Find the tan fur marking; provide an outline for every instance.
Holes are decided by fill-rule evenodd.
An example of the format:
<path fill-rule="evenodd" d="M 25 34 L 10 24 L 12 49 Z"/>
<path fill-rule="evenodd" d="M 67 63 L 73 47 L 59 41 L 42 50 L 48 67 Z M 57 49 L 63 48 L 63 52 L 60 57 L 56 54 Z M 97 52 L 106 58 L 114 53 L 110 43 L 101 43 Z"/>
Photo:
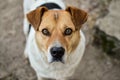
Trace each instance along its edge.
<path fill-rule="evenodd" d="M 59 17 L 57 11 L 56 13 L 55 11 L 54 16 L 55 21 L 57 21 Z"/>

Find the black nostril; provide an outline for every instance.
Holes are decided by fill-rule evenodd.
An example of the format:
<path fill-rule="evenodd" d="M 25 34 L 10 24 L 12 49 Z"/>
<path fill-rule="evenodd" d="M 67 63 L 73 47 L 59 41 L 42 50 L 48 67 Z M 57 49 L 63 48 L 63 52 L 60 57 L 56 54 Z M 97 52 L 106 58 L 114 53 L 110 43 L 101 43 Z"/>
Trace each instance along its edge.
<path fill-rule="evenodd" d="M 52 56 L 56 58 L 60 58 L 64 55 L 65 49 L 61 47 L 53 47 L 53 49 L 52 47 L 50 51 Z"/>

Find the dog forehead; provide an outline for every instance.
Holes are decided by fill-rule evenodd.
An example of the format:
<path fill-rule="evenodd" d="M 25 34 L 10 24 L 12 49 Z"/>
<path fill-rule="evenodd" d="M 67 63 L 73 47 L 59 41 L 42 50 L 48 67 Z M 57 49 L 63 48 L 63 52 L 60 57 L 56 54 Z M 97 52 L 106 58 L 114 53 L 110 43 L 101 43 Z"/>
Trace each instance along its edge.
<path fill-rule="evenodd" d="M 41 25 L 40 24 L 41 28 L 40 26 L 39 29 L 43 29 L 44 27 L 52 30 L 52 29 L 56 27 L 61 28 L 61 30 L 63 30 L 67 27 L 69 27 L 73 29 L 74 31 L 75 27 L 72 21 L 72 19 L 70 13 L 64 10 L 50 10 L 46 11 L 43 15 Z"/>
<path fill-rule="evenodd" d="M 43 18 L 51 18 L 56 20 L 60 18 L 69 18 L 70 17 L 70 13 L 66 12 L 68 11 L 62 10 L 49 10 L 44 13 Z"/>

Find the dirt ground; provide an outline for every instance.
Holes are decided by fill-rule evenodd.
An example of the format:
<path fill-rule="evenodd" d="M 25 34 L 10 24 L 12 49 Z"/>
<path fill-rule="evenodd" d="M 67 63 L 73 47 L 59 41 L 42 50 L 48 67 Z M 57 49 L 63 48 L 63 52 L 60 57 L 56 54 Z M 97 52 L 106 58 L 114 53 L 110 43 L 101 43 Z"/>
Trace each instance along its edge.
<path fill-rule="evenodd" d="M 25 60 L 23 54 L 25 43 L 25 38 L 23 32 L 23 6 L 22 8 L 23 1 L 21 0 L 0 0 L 0 15 L 1 13 L 0 20 L 0 80 L 37 80 L 36 75 L 34 71 L 30 66 Z M 120 64 L 119 64 L 102 52 L 100 49 L 96 48 L 90 44 L 89 43 L 86 47 L 86 50 L 82 60 L 77 70 L 76 69 L 76 74 L 72 77 L 69 79 L 76 80 L 120 80 Z M 81 4 L 80 0 L 64 0 L 66 1 L 68 5 L 74 5 L 78 7 L 80 7 L 79 3 L 80 4 Z M 96 1 L 94 0 L 82 0 L 87 4 L 82 7 L 85 8 L 87 10 L 86 6 L 88 6 L 89 1 Z"/>

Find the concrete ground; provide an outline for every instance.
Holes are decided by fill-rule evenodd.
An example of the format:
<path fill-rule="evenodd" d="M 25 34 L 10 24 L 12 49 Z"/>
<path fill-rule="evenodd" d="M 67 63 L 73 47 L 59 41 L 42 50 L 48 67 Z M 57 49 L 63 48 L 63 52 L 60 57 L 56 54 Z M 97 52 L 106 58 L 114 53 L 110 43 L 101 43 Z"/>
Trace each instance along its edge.
<path fill-rule="evenodd" d="M 34 71 L 30 66 L 25 60 L 23 54 L 25 43 L 25 38 L 23 32 L 23 6 L 22 8 L 23 1 L 21 0 L 0 0 L 0 40 L 0 80 L 36 80 L 36 75 Z M 99 49 L 91 45 L 93 44 L 88 43 L 87 47 L 86 45 L 86 50 L 82 60 L 77 70 L 76 69 L 76 74 L 72 77 L 69 79 L 74 80 L 120 80 L 120 64 L 118 63 L 114 60 L 109 57 L 105 54 Z M 74 5 L 78 7 L 80 7 L 81 1 L 86 4 L 85 5 L 81 7 L 84 8 L 87 10 L 89 10 L 85 7 L 91 7 L 87 5 L 96 5 L 94 4 L 89 4 L 90 1 L 98 1 L 96 0 L 80 0 L 64 0 L 66 1 L 68 5 Z M 86 35 L 87 37 L 87 34 Z"/>

